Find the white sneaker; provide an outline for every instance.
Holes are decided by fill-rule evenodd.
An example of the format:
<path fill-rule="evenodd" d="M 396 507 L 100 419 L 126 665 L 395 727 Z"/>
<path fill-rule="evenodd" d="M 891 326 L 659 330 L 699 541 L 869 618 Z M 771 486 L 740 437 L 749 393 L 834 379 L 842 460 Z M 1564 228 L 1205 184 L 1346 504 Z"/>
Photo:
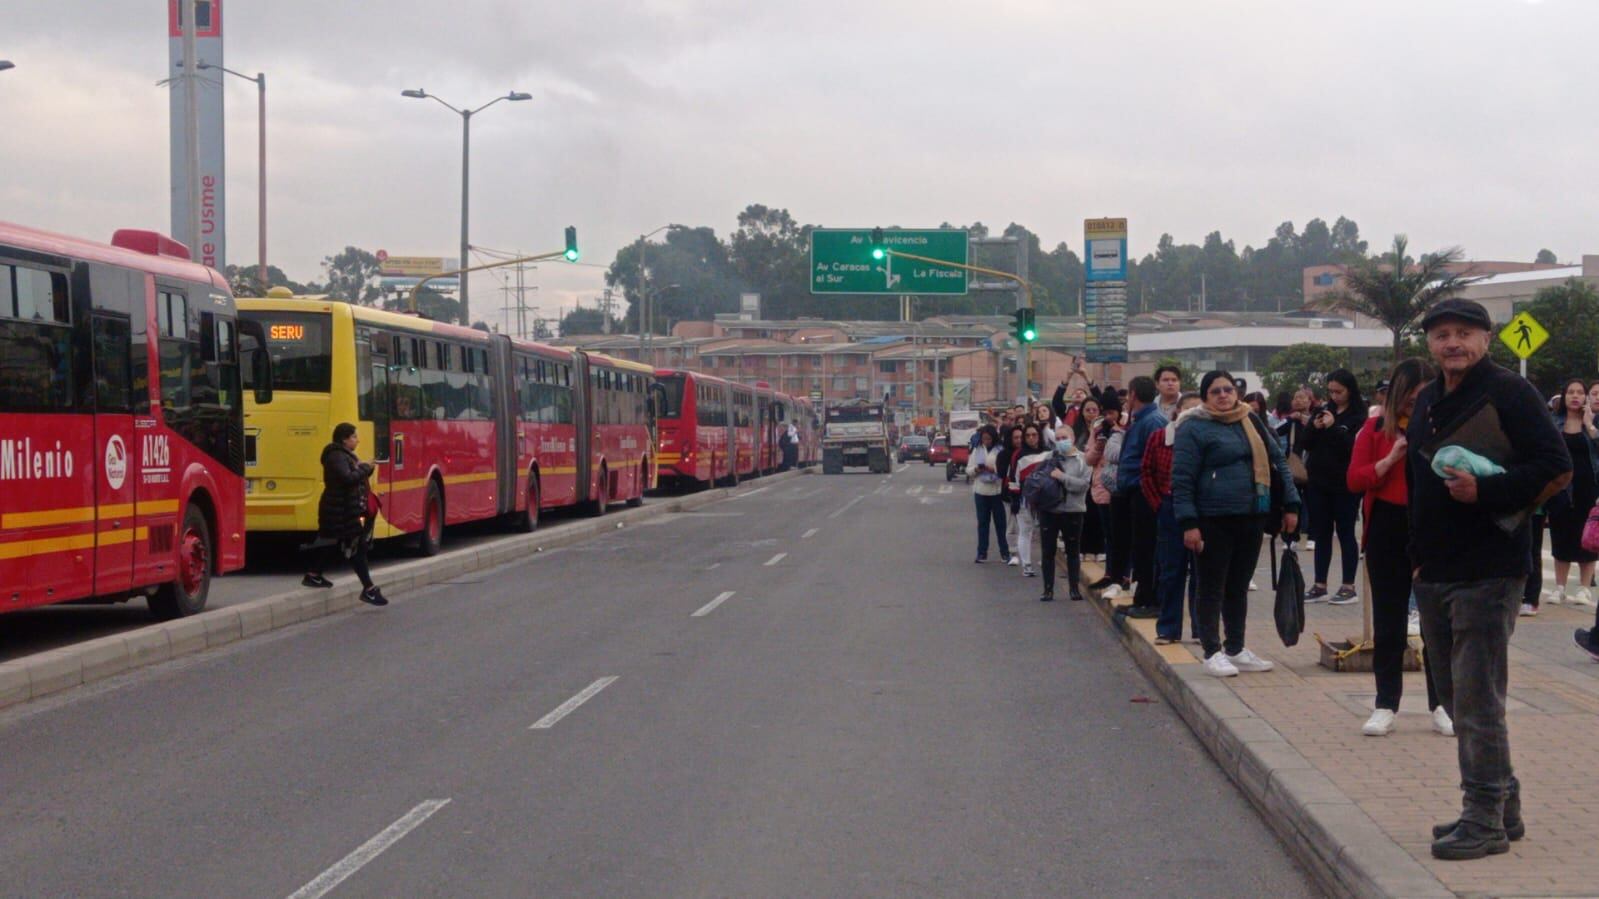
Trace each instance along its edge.
<path fill-rule="evenodd" d="M 1016 566 L 1020 564 L 1019 556 L 1013 554 L 1007 562 L 1007 565 L 1012 566 Z"/>
<path fill-rule="evenodd" d="M 1409 613 L 1407 625 L 1407 635 L 1413 637 L 1417 637 L 1421 636 L 1421 629 L 1419 611 L 1413 611 Z"/>
<path fill-rule="evenodd" d="M 1255 581 L 1252 579 L 1249 583 L 1248 589 L 1251 591 L 1256 591 L 1259 589 Z"/>
<path fill-rule="evenodd" d="M 1567 601 L 1572 605 L 1592 608 L 1596 604 L 1589 589 L 1585 587 L 1580 589 L 1574 594 L 1567 597 Z"/>
<path fill-rule="evenodd" d="M 1315 542 L 1308 539 L 1304 541 L 1303 548 L 1306 550 L 1314 550 L 1315 546 Z"/>
<path fill-rule="evenodd" d="M 1524 603 L 1520 605 L 1519 617 L 1536 617 L 1538 613 L 1538 608 L 1528 603 Z"/>
<path fill-rule="evenodd" d="M 1563 591 L 1550 589 L 1543 592 L 1542 597 L 1542 602 L 1546 604 L 1555 605 L 1560 605 L 1563 601 Z"/>
<path fill-rule="evenodd" d="M 1433 729 L 1442 736 L 1455 737 L 1455 729 L 1449 715 L 1443 707 L 1439 706 L 1432 712 Z"/>
<path fill-rule="evenodd" d="M 1033 567 L 1029 564 L 1024 564 L 1023 567 L 1022 573 L 1024 577 L 1034 577 L 1035 573 Z"/>
<path fill-rule="evenodd" d="M 1218 651 L 1205 660 L 1203 666 L 1205 673 L 1217 677 L 1233 677 L 1239 675 L 1239 670 L 1229 659 L 1224 652 Z"/>
<path fill-rule="evenodd" d="M 1122 589 L 1119 584 L 1113 583 L 1103 591 L 1102 596 L 1106 599 L 1114 599 L 1122 595 Z"/>
<path fill-rule="evenodd" d="M 1362 733 L 1367 736 L 1387 736 L 1393 729 L 1396 718 L 1395 712 L 1387 709 L 1377 708 L 1362 727 Z"/>
<path fill-rule="evenodd" d="M 1237 671 L 1246 672 L 1260 672 L 1271 671 L 1274 667 L 1274 663 L 1261 658 L 1245 647 L 1238 654 L 1226 656 L 1227 660 Z"/>

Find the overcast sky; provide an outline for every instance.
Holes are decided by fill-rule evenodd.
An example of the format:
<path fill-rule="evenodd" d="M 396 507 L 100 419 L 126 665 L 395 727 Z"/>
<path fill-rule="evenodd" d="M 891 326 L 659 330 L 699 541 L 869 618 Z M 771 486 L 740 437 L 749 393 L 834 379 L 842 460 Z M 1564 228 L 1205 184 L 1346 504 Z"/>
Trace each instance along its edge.
<path fill-rule="evenodd" d="M 531 250 L 558 249 L 564 224 L 578 226 L 589 268 L 544 266 L 537 280 L 545 313 L 595 295 L 616 248 L 668 221 L 710 225 L 724 235 L 747 203 L 787 207 L 800 221 L 833 226 L 1021 221 L 1051 244 L 1080 244 L 1083 217 L 1127 215 L 1135 256 L 1148 251 L 1162 231 L 1195 243 L 1215 227 L 1239 244 L 1262 245 L 1280 221 L 1349 215 L 1376 246 L 1403 230 L 1419 250 L 1462 244 L 1470 257 L 1529 260 L 1546 245 L 1564 260 L 1599 251 L 1599 122 L 1598 3 L 1593 0 L 1118 0 L 810 0 L 563 0 L 337 3 L 320 0 L 223 0 L 227 65 L 269 74 L 270 259 L 298 280 L 320 279 L 319 259 L 349 244 L 407 255 L 456 255 L 459 217 L 460 121 L 433 103 L 400 98 L 401 88 L 421 87 L 463 106 L 515 89 L 533 93 L 533 102 L 498 105 L 473 122 L 473 244 Z M 0 218 L 105 240 L 116 227 L 168 228 L 168 126 L 166 8 L 161 0 L 6 0 L 0 20 L 0 57 L 17 63 L 0 81 Z M 256 230 L 255 89 L 231 79 L 227 96 L 229 262 L 254 262 Z"/>

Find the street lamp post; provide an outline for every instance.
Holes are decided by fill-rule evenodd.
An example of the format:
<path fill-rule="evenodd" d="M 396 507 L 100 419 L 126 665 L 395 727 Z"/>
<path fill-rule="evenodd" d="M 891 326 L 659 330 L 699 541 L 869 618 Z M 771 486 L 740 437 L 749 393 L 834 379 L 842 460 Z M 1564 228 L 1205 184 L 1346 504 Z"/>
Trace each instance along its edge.
<path fill-rule="evenodd" d="M 422 89 L 408 89 L 401 92 L 402 97 L 421 99 L 432 99 L 461 116 L 463 130 L 460 241 L 460 264 L 462 271 L 459 277 L 459 300 L 461 308 L 461 325 L 470 326 L 467 270 L 471 267 L 469 263 L 469 169 L 470 125 L 471 117 L 502 100 L 523 101 L 531 99 L 531 94 L 516 91 L 497 97 L 474 109 L 461 109 Z"/>
<path fill-rule="evenodd" d="M 226 73 L 256 84 L 258 90 L 258 281 L 264 296 L 269 287 L 267 252 L 267 177 L 266 154 L 266 80 L 263 72 L 251 77 L 228 68 L 202 61 L 197 63 L 197 70 L 216 68 Z"/>
<path fill-rule="evenodd" d="M 669 223 L 640 236 L 640 260 L 639 264 L 640 306 L 639 328 L 640 340 L 640 362 L 644 361 L 650 342 L 651 329 L 649 325 L 651 316 L 649 289 L 645 276 L 648 238 L 677 225 Z"/>

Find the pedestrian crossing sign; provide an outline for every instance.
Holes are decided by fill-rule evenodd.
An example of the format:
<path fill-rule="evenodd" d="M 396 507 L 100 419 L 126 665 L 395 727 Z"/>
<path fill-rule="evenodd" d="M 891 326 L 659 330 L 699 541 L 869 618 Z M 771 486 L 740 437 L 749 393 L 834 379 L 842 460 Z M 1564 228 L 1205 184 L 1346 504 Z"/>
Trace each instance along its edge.
<path fill-rule="evenodd" d="M 1549 332 L 1532 316 L 1524 311 L 1517 314 L 1499 334 L 1500 339 L 1518 358 L 1525 360 L 1534 354 L 1549 338 Z"/>

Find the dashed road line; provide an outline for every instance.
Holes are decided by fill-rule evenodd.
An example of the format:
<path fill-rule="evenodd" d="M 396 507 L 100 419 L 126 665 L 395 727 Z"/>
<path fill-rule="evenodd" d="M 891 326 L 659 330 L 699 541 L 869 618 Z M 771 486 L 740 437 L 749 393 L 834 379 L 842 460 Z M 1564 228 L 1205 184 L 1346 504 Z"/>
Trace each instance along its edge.
<path fill-rule="evenodd" d="M 774 566 L 785 558 L 789 554 L 785 552 L 779 552 L 763 564 L 763 567 L 767 567 Z"/>
<path fill-rule="evenodd" d="M 735 595 L 735 591 L 726 591 L 721 593 L 714 599 L 696 611 L 691 614 L 691 617 L 702 617 L 708 614 L 728 599 Z"/>
<path fill-rule="evenodd" d="M 618 680 L 618 676 L 607 676 L 599 679 L 534 723 L 529 729 L 550 729 L 557 723 L 608 686 Z"/>
<path fill-rule="evenodd" d="M 289 899 L 319 899 L 420 825 L 449 802 L 450 798 L 425 800 L 406 814 L 311 881 L 290 895 Z"/>
<path fill-rule="evenodd" d="M 742 499 L 759 494 L 771 488 L 769 485 L 750 490 L 750 491 L 741 493 L 729 498 L 730 501 Z"/>
<path fill-rule="evenodd" d="M 939 487 L 937 492 L 940 494 L 951 494 L 953 491 L 953 486 L 949 484 L 946 484 Z"/>
<path fill-rule="evenodd" d="M 922 493 L 925 488 L 921 485 L 917 485 L 906 489 L 906 494 L 913 496 L 918 495 Z"/>
<path fill-rule="evenodd" d="M 818 533 L 819 529 L 815 528 L 811 528 L 802 534 L 801 539 L 808 539 Z"/>
<path fill-rule="evenodd" d="M 853 498 L 842 507 L 829 515 L 829 519 L 836 519 L 855 504 L 865 498 L 864 495 L 859 495 Z"/>

